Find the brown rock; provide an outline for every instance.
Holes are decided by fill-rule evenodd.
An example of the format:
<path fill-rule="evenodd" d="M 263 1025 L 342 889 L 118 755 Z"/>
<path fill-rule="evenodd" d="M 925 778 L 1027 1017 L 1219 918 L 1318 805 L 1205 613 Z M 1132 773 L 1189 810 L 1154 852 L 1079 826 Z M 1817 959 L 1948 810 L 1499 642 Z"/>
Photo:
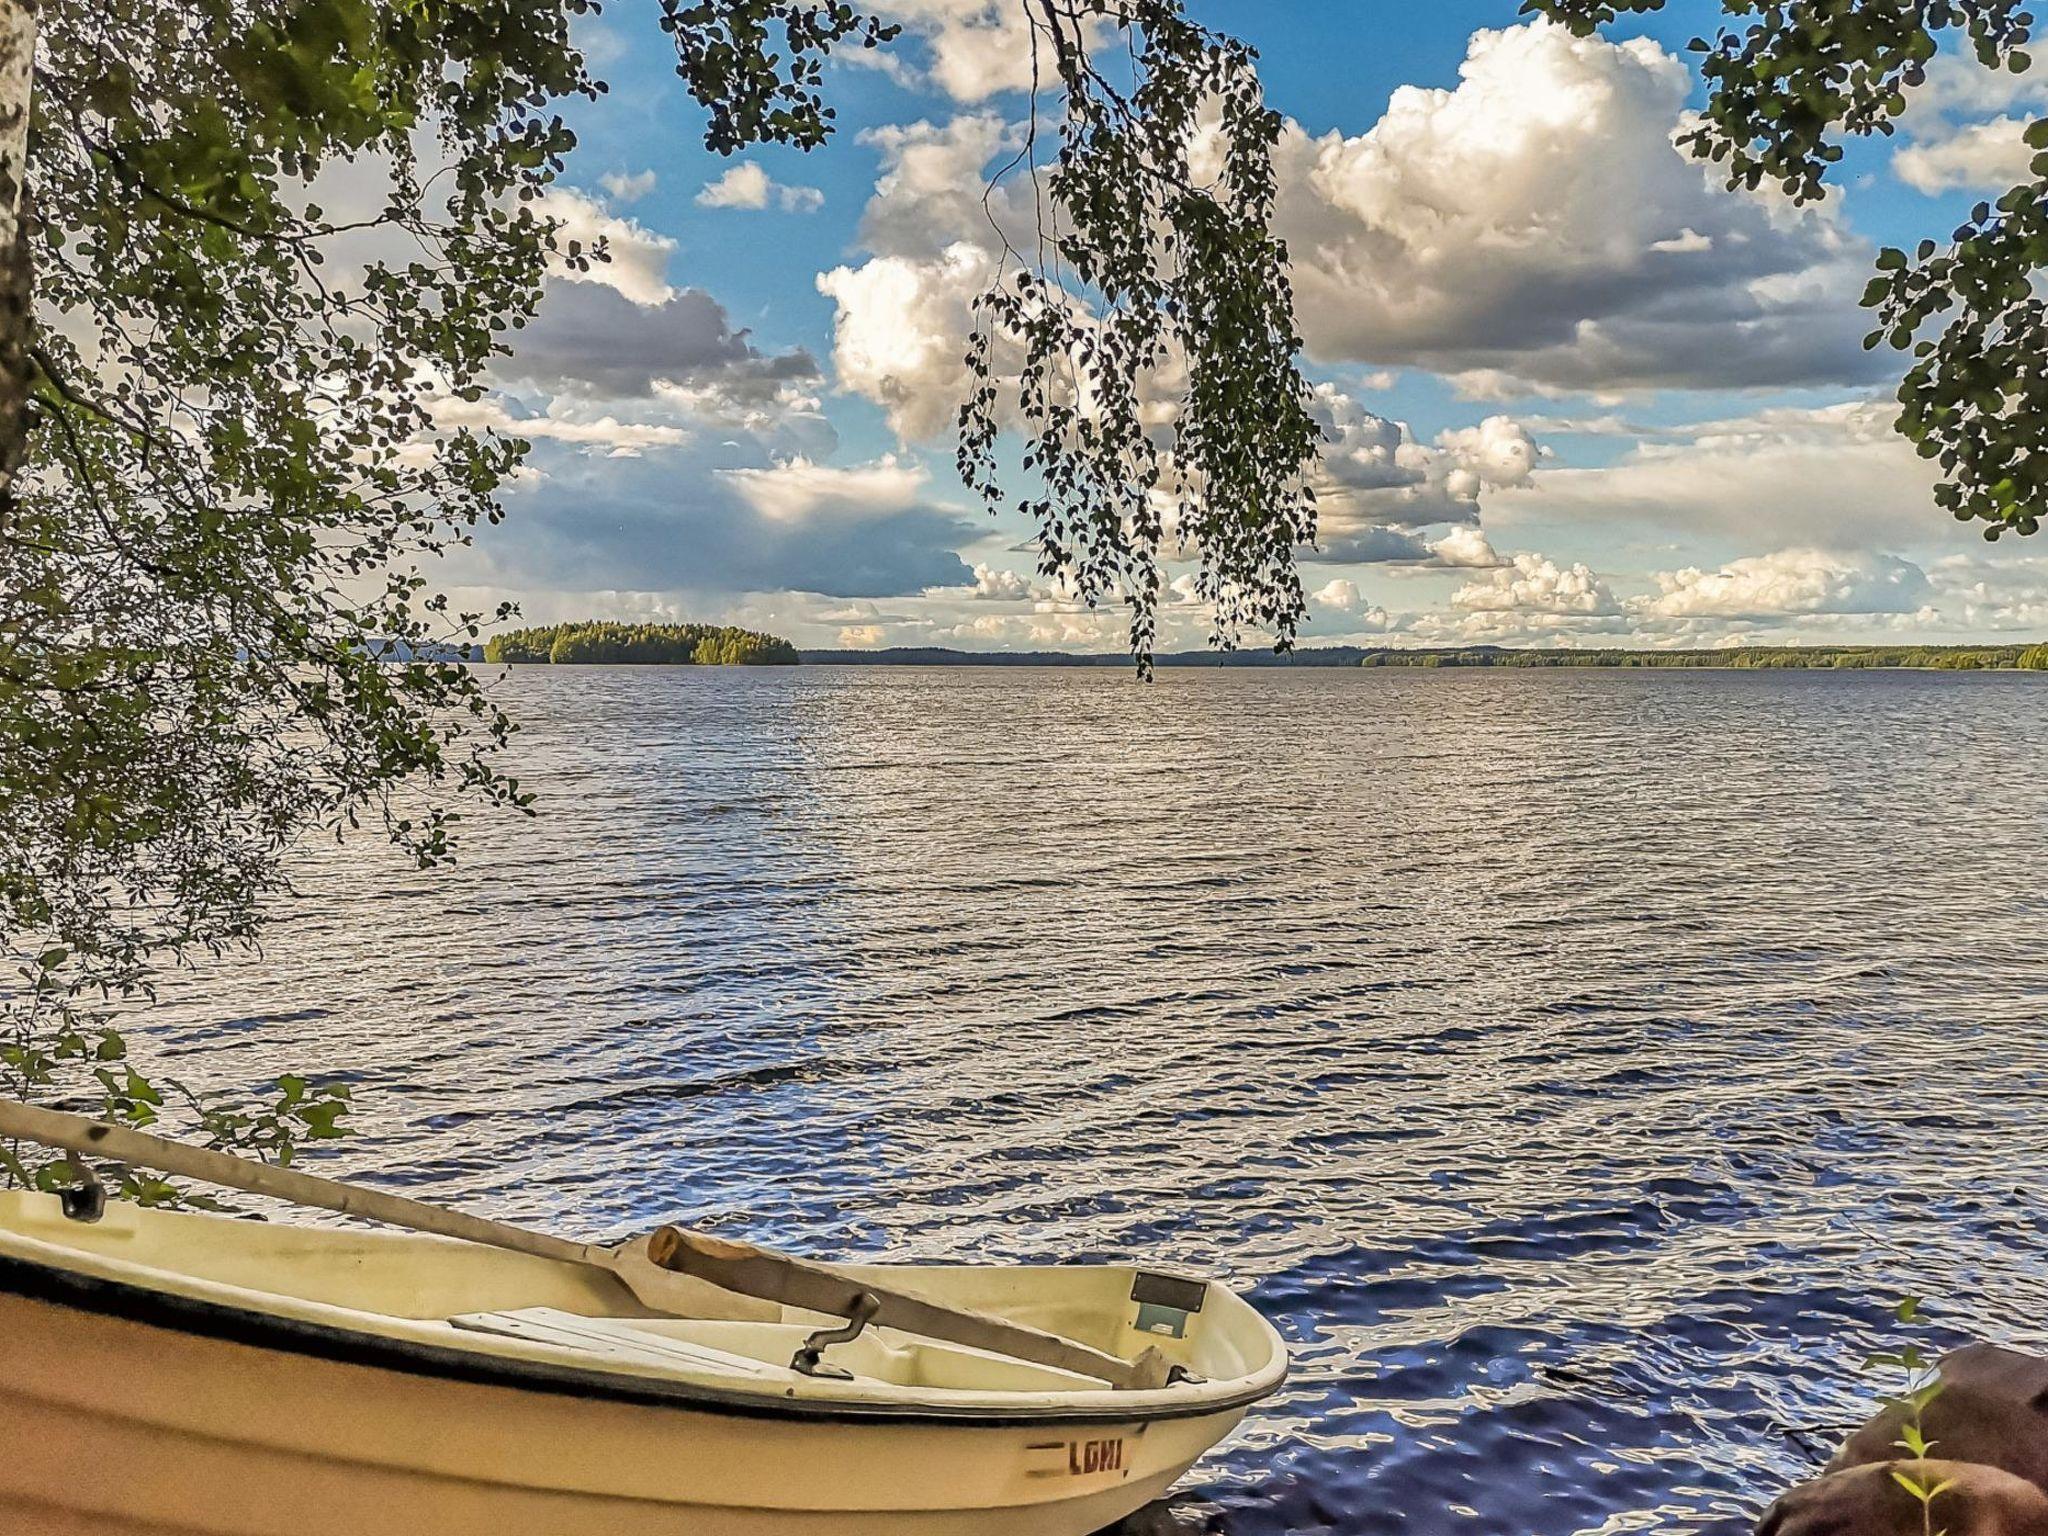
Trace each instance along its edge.
<path fill-rule="evenodd" d="M 1994 1467 L 2028 1481 L 2048 1494 L 2048 1360 L 1980 1343 L 1953 1352 L 1939 1360 L 1940 1391 L 1924 1408 L 1920 1419 L 1929 1450 L 1942 1459 Z M 1830 1471 L 1890 1461 L 1901 1455 L 1899 1443 L 1907 1415 L 1897 1408 L 1887 1408 L 1851 1437 L 1828 1465 Z"/>
<path fill-rule="evenodd" d="M 2048 1496 L 2033 1483 L 1991 1466 L 1945 1460 L 1893 1461 L 1848 1467 L 1796 1486 L 1768 1508 L 1757 1528 L 1757 1536 L 1921 1536 L 1930 1529 L 1951 1536 L 2048 1536 Z M 1934 1501 L 1930 1525 L 1920 1502 L 1893 1475 L 1901 1471 L 1927 1487 L 1951 1483 Z"/>

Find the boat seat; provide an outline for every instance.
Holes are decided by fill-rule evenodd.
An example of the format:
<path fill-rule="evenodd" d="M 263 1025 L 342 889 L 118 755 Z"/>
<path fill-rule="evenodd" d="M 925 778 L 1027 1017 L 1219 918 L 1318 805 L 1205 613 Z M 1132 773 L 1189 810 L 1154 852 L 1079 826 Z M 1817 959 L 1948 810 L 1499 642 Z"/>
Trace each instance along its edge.
<path fill-rule="evenodd" d="M 768 1377 L 788 1374 L 760 1361 L 741 1355 L 642 1330 L 612 1319 L 587 1317 L 544 1306 L 523 1309 L 457 1315 L 448 1320 L 456 1328 L 593 1354 L 624 1362 L 755 1377 Z"/>

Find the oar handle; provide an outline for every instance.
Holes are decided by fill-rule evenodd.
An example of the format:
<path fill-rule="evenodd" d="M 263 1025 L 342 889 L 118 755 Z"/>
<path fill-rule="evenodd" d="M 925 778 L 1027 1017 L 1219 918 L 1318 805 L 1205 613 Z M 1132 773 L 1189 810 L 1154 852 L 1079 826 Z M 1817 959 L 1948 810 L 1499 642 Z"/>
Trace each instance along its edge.
<path fill-rule="evenodd" d="M 601 1265 L 586 1245 L 385 1193 L 209 1149 L 194 1147 L 80 1116 L 0 1098 L 0 1137 L 33 1141 L 80 1155 L 94 1156 L 297 1204 L 558 1261 Z"/>

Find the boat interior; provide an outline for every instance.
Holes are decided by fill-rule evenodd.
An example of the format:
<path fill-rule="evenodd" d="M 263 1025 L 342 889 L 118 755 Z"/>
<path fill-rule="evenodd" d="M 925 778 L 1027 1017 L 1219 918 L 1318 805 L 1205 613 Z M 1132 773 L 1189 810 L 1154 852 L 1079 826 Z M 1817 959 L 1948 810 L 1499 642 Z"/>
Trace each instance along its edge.
<path fill-rule="evenodd" d="M 109 1205 L 102 1219 L 88 1224 L 66 1216 L 56 1195 L 0 1193 L 0 1255 L 242 1309 L 500 1356 L 632 1375 L 689 1378 L 728 1389 L 808 1395 L 1098 1394 L 1108 1389 L 1094 1377 L 877 1326 L 824 1348 L 820 1375 L 798 1374 L 792 1360 L 813 1335 L 844 1320 L 787 1308 L 689 1280 L 690 1316 L 650 1312 L 617 1280 L 602 1270 L 442 1238 L 347 1225 L 311 1225 Z M 1184 1397 L 1267 1374 L 1276 1367 L 1277 1342 L 1250 1307 L 1223 1287 L 1112 1266 L 845 1266 L 847 1272 L 952 1305 L 988 1312 L 1128 1358 L 1153 1345 L 1196 1379 L 1158 1391 Z"/>

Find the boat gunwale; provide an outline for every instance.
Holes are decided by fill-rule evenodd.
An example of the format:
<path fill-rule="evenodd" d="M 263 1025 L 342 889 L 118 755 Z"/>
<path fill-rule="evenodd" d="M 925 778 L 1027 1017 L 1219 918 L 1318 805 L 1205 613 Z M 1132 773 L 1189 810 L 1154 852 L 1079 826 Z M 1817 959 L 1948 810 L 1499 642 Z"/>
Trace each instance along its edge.
<path fill-rule="evenodd" d="M 1289 1371 L 1287 1352 L 1281 1349 L 1278 1373 L 1229 1394 L 1190 1402 L 1167 1401 L 1121 1408 L 1106 1405 L 1007 1412 L 983 1406 L 769 1396 L 683 1380 L 590 1369 L 432 1344 L 205 1299 L 0 1252 L 0 1293 L 237 1345 L 437 1379 L 593 1400 L 757 1418 L 836 1422 L 949 1424 L 958 1427 L 1012 1428 L 1059 1424 L 1128 1424 L 1209 1417 L 1246 1409 L 1278 1391 Z"/>

